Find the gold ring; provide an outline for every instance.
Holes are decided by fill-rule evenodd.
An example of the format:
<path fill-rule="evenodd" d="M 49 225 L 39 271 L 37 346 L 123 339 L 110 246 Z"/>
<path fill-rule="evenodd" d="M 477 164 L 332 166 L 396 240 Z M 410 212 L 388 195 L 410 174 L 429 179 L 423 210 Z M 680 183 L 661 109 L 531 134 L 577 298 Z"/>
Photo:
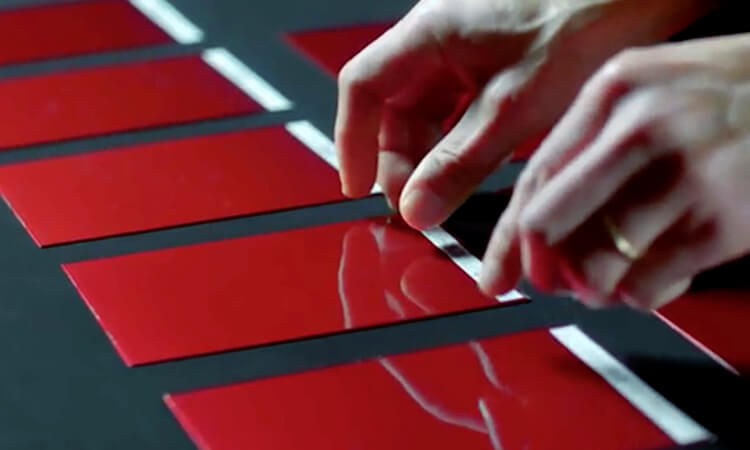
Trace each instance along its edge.
<path fill-rule="evenodd" d="M 604 222 L 608 232 L 614 243 L 619 253 L 631 261 L 635 261 L 641 258 L 642 254 L 635 247 L 619 230 L 610 217 L 606 216 Z"/>

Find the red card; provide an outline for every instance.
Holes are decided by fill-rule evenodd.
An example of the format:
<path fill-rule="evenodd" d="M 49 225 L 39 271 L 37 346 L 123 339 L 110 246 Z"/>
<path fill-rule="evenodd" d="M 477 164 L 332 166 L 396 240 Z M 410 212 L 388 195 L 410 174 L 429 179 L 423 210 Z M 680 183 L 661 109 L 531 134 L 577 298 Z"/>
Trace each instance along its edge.
<path fill-rule="evenodd" d="M 64 269 L 128 365 L 148 363 L 355 329 L 432 316 L 494 306 L 498 301 L 482 295 L 469 277 L 419 233 L 387 219 L 370 219 L 345 223 L 63 265 Z"/>
<path fill-rule="evenodd" d="M 330 29 L 306 31 L 291 33 L 286 35 L 287 40 L 299 50 L 331 75 L 336 76 L 346 62 L 387 30 L 393 24 L 369 24 Z"/>
<path fill-rule="evenodd" d="M 336 171 L 281 127 L 277 127 L 196 137 L 85 154 L 47 159 L 0 167 L 0 192 L 38 244 L 44 246 L 242 215 L 327 202 L 342 199 Z"/>
<path fill-rule="evenodd" d="M 52 141 L 225 116 L 256 112 L 263 109 L 245 93 L 236 87 L 197 56 L 188 56 L 100 67 L 0 81 L 0 120 L 3 124 L 3 131 L 0 135 L 0 148 L 5 148 Z"/>
<path fill-rule="evenodd" d="M 173 42 L 170 37 L 133 7 L 129 2 L 120 0 L 101 0 L 73 2 L 23 8 L 0 12 L 0 40 L 5 43 L 0 50 L 0 64 L 19 63 L 42 59 L 121 49 Z"/>
<path fill-rule="evenodd" d="M 658 315 L 670 325 L 733 372 L 750 376 L 750 327 L 750 293 L 742 290 L 712 290 L 687 295 L 658 310 Z"/>
<path fill-rule="evenodd" d="M 246 448 L 258 450 L 328 449 L 391 450 L 436 449 L 488 450 L 545 449 L 636 449 L 672 446 L 676 443 L 610 386 L 607 382 L 559 343 L 545 329 L 499 338 L 357 363 L 321 370 L 167 396 L 167 404 L 199 448 L 216 450 Z M 618 375 L 633 376 L 620 366 Z M 687 419 L 688 427 L 696 425 Z"/>

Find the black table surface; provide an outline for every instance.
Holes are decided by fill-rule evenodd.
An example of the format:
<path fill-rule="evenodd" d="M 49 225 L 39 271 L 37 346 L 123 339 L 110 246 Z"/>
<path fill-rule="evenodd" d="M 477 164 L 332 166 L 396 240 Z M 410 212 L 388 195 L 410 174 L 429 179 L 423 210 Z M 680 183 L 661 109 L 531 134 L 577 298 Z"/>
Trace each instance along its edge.
<path fill-rule="evenodd" d="M 730 374 L 653 316 L 622 309 L 591 311 L 570 300 L 540 295 L 525 285 L 533 301 L 525 304 L 231 352 L 127 369 L 61 269 L 60 263 L 302 227 L 385 214 L 389 212 L 381 197 L 364 199 L 41 249 L 37 247 L 4 203 L 0 207 L 0 449 L 188 449 L 195 448 L 163 403 L 163 394 L 306 370 L 373 357 L 562 324 L 576 324 L 680 408 L 720 437 L 706 448 L 750 447 L 750 440 L 744 436 L 749 399 L 747 381 Z M 115 62 L 189 53 L 213 46 L 227 47 L 296 103 L 292 110 L 98 137 L 0 152 L 0 164 L 201 133 L 307 119 L 323 130 L 332 130 L 336 92 L 334 81 L 281 40 L 281 32 L 349 24 L 392 20 L 403 14 L 413 3 L 407 0 L 354 1 L 350 0 L 244 0 L 171 0 L 174 5 L 207 33 L 200 45 L 171 45 L 77 57 L 0 68 L 0 78 Z M 477 253 L 482 251 L 488 231 L 501 208 L 494 197 L 478 195 L 456 214 L 450 225 Z M 511 166 L 499 171 L 483 186 L 490 190 L 512 185 L 521 167 Z M 731 275 L 749 264 L 741 263 L 703 278 L 703 285 L 738 285 Z M 0 9 L 44 2 L 37 0 L 4 0 Z M 699 27 L 702 34 L 713 32 L 712 26 Z"/>

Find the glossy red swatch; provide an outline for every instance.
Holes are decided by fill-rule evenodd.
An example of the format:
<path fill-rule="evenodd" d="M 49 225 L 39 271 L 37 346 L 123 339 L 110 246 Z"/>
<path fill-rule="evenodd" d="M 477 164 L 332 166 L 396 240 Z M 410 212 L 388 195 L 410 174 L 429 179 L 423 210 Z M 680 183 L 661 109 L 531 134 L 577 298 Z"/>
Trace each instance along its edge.
<path fill-rule="evenodd" d="M 321 370 L 167 396 L 166 402 L 198 447 L 215 450 L 250 448 L 258 450 L 328 449 L 391 450 L 436 449 L 488 450 L 547 449 L 643 449 L 675 445 L 671 440 L 600 377 L 555 340 L 546 330 L 542 330 L 352 364 Z"/>
<path fill-rule="evenodd" d="M 0 81 L 0 120 L 3 124 L 3 131 L 0 135 L 0 149 L 31 144 L 135 129 L 261 111 L 261 107 L 247 95 L 202 61 L 201 56 L 184 56 L 164 59 L 100 67 Z"/>
<path fill-rule="evenodd" d="M 366 24 L 337 28 L 290 33 L 285 36 L 288 41 L 300 51 L 331 75 L 336 76 L 346 62 L 387 30 L 393 24 Z"/>
<path fill-rule="evenodd" d="M 388 219 L 380 218 L 317 227 L 63 265 L 64 269 L 128 365 L 142 364 L 306 337 L 498 305 L 497 300 L 483 296 L 469 277 L 419 233 Z"/>
<path fill-rule="evenodd" d="M 126 1 L 120 0 L 97 0 L 62 3 L 0 11 L 0 39 L 4 44 L 0 50 L 0 64 L 18 63 L 36 60 L 104 51 L 108 51 L 173 42 L 170 37 Z"/>
<path fill-rule="evenodd" d="M 281 127 L 275 127 L 188 138 L 71 156 L 47 159 L 0 167 L 0 193 L 39 245 L 44 246 L 210 220 L 313 204 L 342 199 L 336 171 Z"/>
<path fill-rule="evenodd" d="M 712 356 L 733 371 L 746 376 L 750 375 L 750 326 L 750 292 L 741 290 L 711 290 L 703 292 L 691 293 L 665 306 L 658 311 L 659 316 Z"/>

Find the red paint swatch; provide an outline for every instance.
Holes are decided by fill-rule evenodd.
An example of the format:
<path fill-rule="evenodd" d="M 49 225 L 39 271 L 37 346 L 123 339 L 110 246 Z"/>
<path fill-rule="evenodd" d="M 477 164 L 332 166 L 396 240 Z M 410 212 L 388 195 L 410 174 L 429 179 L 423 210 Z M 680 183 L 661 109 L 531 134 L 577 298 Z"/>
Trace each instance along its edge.
<path fill-rule="evenodd" d="M 260 111 L 261 107 L 244 93 L 203 62 L 199 56 L 188 56 L 93 68 L 0 81 L 0 120 L 3 124 L 3 131 L 0 135 L 0 149 L 18 146 L 190 121 Z"/>
<path fill-rule="evenodd" d="M 0 65 L 104 51 L 108 51 L 173 42 L 170 37 L 126 1 L 118 0 L 99 0 L 74 2 L 22 8 L 0 12 L 0 39 L 4 44 L 0 50 Z"/>
<path fill-rule="evenodd" d="M 167 396 L 167 404 L 197 445 L 203 449 L 221 450 L 243 448 L 284 450 L 309 449 L 411 450 L 416 449 L 508 450 L 527 449 L 639 449 L 672 446 L 673 442 L 593 371 L 570 353 L 546 331 L 534 331 L 461 345 L 384 358 L 321 370 Z"/>
<path fill-rule="evenodd" d="M 287 34 L 286 39 L 300 51 L 331 75 L 336 76 L 346 62 L 387 30 L 393 24 L 369 24 L 330 29 L 306 31 Z"/>
<path fill-rule="evenodd" d="M 72 156 L 53 158 L 0 167 L 0 190 L 5 200 L 39 245 L 44 246 L 166 227 L 319 203 L 342 199 L 336 171 L 281 127 L 275 127 L 190 138 Z"/>
<path fill-rule="evenodd" d="M 480 294 L 474 282 L 419 233 L 384 218 L 359 221 L 230 240 L 64 265 L 64 269 L 128 365 L 134 365 L 301 338 L 493 306 L 499 303 Z"/>
<path fill-rule="evenodd" d="M 742 375 L 750 375 L 750 340 L 750 292 L 739 290 L 711 290 L 703 292 L 692 293 L 669 304 L 658 311 L 660 317 L 722 363 Z"/>

